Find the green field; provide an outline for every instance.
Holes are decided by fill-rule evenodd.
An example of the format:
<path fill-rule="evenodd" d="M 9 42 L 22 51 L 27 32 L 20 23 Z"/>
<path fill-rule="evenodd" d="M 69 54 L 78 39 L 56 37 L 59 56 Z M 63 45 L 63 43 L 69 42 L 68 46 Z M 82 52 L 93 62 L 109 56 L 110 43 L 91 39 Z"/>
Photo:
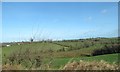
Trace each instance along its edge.
<path fill-rule="evenodd" d="M 73 40 L 55 41 L 50 42 L 48 41 L 35 42 L 29 43 L 21 43 L 21 45 L 16 44 L 18 43 L 12 44 L 11 42 L 11 46 L 7 47 L 2 47 L 2 55 L 3 65 L 11 63 L 14 64 L 18 64 L 18 63 L 22 65 L 24 69 L 30 67 L 30 65 L 34 65 L 31 67 L 36 67 L 37 65 L 38 69 L 41 64 L 43 65 L 47 65 L 47 64 L 53 69 L 58 69 L 62 67 L 64 67 L 64 65 L 71 61 L 75 61 L 79 62 L 80 60 L 89 61 L 99 61 L 103 60 L 108 62 L 109 63 L 117 62 L 118 60 L 118 53 L 115 53 L 116 49 L 113 53 L 107 53 L 99 55 L 93 56 L 92 57 L 92 53 L 96 50 L 105 49 L 107 46 L 107 48 L 116 46 L 118 39 L 116 38 L 91 38 L 91 39 Z M 113 49 L 112 47 L 111 49 Z"/>
<path fill-rule="evenodd" d="M 119 61 L 118 60 L 118 53 L 116 54 L 110 54 L 97 56 L 91 57 L 85 57 L 71 58 L 57 58 L 53 60 L 52 65 L 53 63 L 53 69 L 55 67 L 56 68 L 60 68 L 62 65 L 62 67 L 66 64 L 67 64 L 68 61 L 75 61 L 79 62 L 80 60 L 89 61 L 99 61 L 103 60 L 108 62 L 111 63 Z"/>

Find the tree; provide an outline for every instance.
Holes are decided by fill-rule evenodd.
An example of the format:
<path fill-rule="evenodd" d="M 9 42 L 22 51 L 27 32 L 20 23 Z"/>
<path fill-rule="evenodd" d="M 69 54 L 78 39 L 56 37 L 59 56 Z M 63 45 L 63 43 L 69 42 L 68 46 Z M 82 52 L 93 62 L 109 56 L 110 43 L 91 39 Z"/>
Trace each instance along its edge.
<path fill-rule="evenodd" d="M 31 38 L 30 41 L 33 42 L 33 38 Z"/>

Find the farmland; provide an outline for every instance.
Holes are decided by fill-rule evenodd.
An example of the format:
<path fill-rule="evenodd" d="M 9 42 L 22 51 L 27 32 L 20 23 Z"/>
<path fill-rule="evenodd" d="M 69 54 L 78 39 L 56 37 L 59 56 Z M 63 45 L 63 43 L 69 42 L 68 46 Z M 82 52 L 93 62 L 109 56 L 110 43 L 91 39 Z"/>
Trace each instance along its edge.
<path fill-rule="evenodd" d="M 15 65 L 20 66 L 18 69 L 63 69 L 63 68 L 68 62 L 72 62 L 74 61 L 79 62 L 81 60 L 90 62 L 95 61 L 100 62 L 102 60 L 106 61 L 107 63 L 112 64 L 114 63 L 117 64 L 118 60 L 119 49 L 118 38 L 90 38 L 86 39 L 81 39 L 71 40 L 53 41 L 40 41 L 28 43 L 26 42 L 21 42 L 21 43 L 19 46 L 18 43 L 10 43 L 11 46 L 6 46 L 2 47 L 2 51 L 3 69 L 12 69 L 12 66 L 15 66 Z M 8 67 L 10 67 L 11 65 L 11 68 Z"/>

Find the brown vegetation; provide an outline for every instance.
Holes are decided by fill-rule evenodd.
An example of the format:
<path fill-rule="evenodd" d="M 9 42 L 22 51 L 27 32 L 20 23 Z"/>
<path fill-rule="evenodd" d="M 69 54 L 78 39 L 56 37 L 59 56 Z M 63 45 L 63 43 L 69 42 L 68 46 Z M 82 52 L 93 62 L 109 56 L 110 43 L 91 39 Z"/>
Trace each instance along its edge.
<path fill-rule="evenodd" d="M 76 61 L 66 64 L 63 69 L 66 70 L 118 70 L 118 65 L 114 64 L 110 64 L 102 60 L 99 62 L 95 61 L 89 62 L 87 62 L 80 60 L 80 62 L 74 62 Z"/>

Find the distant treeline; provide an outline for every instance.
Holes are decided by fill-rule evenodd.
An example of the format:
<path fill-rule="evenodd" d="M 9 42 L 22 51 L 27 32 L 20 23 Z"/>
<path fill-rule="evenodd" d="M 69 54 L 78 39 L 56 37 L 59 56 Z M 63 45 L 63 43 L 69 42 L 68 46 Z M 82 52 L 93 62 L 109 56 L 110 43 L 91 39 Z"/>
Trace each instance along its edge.
<path fill-rule="evenodd" d="M 92 56 L 100 55 L 107 54 L 120 53 L 120 44 L 114 44 L 112 45 L 105 45 L 105 47 L 101 49 L 94 50 L 92 54 Z"/>

